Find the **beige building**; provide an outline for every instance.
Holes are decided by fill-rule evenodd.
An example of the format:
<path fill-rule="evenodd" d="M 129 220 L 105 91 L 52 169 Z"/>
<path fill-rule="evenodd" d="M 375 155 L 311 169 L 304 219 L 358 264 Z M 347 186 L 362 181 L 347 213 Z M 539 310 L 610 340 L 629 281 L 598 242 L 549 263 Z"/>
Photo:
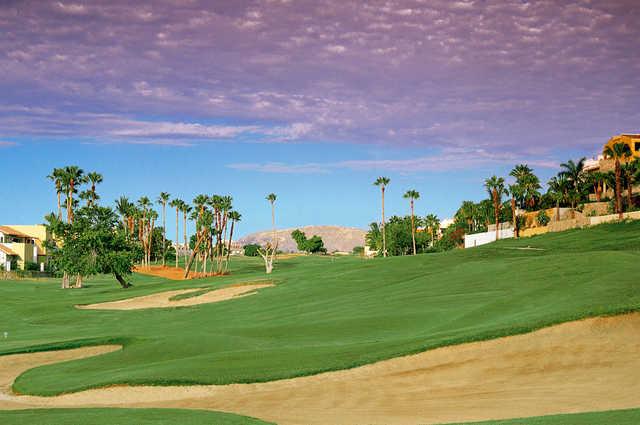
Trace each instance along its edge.
<path fill-rule="evenodd" d="M 51 238 L 50 234 L 44 225 L 0 225 L 0 266 L 7 271 L 12 270 L 16 265 L 18 269 L 24 269 L 26 263 L 36 263 L 40 269 L 47 261 L 47 255 L 45 242 Z"/>

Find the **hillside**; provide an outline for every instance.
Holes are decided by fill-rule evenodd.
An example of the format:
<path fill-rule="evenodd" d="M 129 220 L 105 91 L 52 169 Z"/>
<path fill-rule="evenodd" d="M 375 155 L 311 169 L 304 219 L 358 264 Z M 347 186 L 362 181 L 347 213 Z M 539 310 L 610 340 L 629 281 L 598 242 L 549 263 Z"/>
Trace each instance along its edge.
<path fill-rule="evenodd" d="M 364 246 L 366 232 L 361 229 L 348 227 L 334 226 L 323 226 L 307 226 L 295 228 L 281 229 L 277 229 L 277 237 L 279 241 L 279 249 L 284 252 L 297 252 L 297 245 L 290 235 L 294 230 L 299 229 L 304 232 L 309 238 L 315 235 L 322 237 L 324 245 L 328 252 L 341 251 L 351 252 L 355 246 Z M 237 241 L 243 245 L 250 244 L 258 244 L 263 245 L 272 239 L 272 232 L 269 230 L 253 233 L 245 236 Z"/>

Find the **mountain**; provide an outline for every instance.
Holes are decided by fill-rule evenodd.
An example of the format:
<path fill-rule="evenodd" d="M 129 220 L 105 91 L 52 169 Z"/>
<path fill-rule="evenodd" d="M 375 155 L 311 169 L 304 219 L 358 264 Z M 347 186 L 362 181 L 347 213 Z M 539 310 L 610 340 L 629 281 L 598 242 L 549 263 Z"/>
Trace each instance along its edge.
<path fill-rule="evenodd" d="M 278 249 L 284 252 L 298 252 L 296 242 L 292 239 L 291 234 L 294 230 L 298 229 L 304 232 L 308 238 L 317 235 L 321 237 L 328 252 L 341 251 L 351 252 L 355 246 L 364 246 L 366 231 L 356 228 L 336 226 L 305 226 L 296 228 L 282 229 L 276 229 L 277 237 L 279 241 Z M 237 242 L 243 245 L 252 244 L 257 244 L 264 245 L 271 240 L 272 234 L 271 229 L 250 234 L 239 239 Z"/>

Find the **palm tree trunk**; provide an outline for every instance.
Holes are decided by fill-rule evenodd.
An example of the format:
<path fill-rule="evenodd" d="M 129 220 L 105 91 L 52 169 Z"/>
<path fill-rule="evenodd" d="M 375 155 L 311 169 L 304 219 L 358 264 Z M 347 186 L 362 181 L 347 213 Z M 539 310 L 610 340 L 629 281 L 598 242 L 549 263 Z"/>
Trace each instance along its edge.
<path fill-rule="evenodd" d="M 515 231 L 515 235 L 517 239 L 519 236 L 519 230 L 517 221 L 515 200 L 512 196 L 511 202 L 512 214 L 513 227 Z"/>
<path fill-rule="evenodd" d="M 179 256 L 178 256 L 179 236 L 179 210 L 176 206 L 176 229 L 175 250 L 175 267 L 178 268 Z"/>
<path fill-rule="evenodd" d="M 231 225 L 229 237 L 226 259 L 225 269 L 229 268 L 228 267 L 230 257 L 232 240 L 233 235 L 234 231 L 235 220 L 231 220 Z"/>
<path fill-rule="evenodd" d="M 184 243 L 185 261 L 187 260 L 188 251 L 187 246 L 188 248 L 187 239 L 187 216 L 186 212 L 184 212 L 183 217 L 183 229 Z M 187 266 L 185 262 L 185 268 L 185 270 Z"/>
<path fill-rule="evenodd" d="M 627 177 L 628 182 L 627 201 L 627 211 L 631 211 L 632 207 L 632 201 L 633 203 L 632 196 L 632 190 L 633 184 L 631 175 L 628 175 L 628 179 Z"/>
<path fill-rule="evenodd" d="M 412 239 L 413 255 L 416 255 L 416 248 L 415 233 L 414 214 L 414 202 L 412 198 L 411 201 L 411 219 L 412 235 Z"/>
<path fill-rule="evenodd" d="M 381 187 L 382 197 L 382 227 L 383 249 L 383 257 L 387 258 L 386 240 L 385 219 L 385 187 L 383 186 Z"/>
<path fill-rule="evenodd" d="M 494 189 L 493 194 L 494 211 L 496 228 L 496 241 L 499 240 L 499 204 L 498 199 L 497 190 Z"/>
<path fill-rule="evenodd" d="M 61 190 L 58 190 L 57 193 L 57 197 L 58 215 L 58 219 L 61 220 L 62 220 L 62 216 L 61 199 Z"/>
<path fill-rule="evenodd" d="M 163 268 L 166 264 L 166 248 L 165 250 L 166 244 L 166 204 L 164 201 L 162 204 L 163 211 L 162 216 L 163 214 L 163 234 L 162 255 L 163 255 L 162 262 Z"/>
<path fill-rule="evenodd" d="M 615 165 L 615 169 L 616 191 L 616 207 L 620 220 L 622 220 L 623 216 L 622 208 L 621 203 L 621 173 L 620 164 L 619 160 L 616 160 Z"/>

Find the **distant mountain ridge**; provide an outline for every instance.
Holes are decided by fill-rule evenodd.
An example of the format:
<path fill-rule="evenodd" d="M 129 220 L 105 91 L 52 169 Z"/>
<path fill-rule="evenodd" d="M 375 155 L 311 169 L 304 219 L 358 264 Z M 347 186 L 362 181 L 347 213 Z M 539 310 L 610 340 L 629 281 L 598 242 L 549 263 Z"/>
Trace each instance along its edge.
<path fill-rule="evenodd" d="M 284 252 L 298 252 L 297 245 L 290 235 L 294 230 L 298 229 L 304 232 L 308 238 L 317 235 L 323 239 L 324 245 L 328 252 L 341 251 L 350 252 L 356 246 L 364 246 L 366 231 L 358 228 L 327 225 L 313 225 L 283 229 L 277 229 L 278 249 Z M 237 242 L 243 245 L 252 244 L 258 244 L 263 245 L 270 241 L 272 237 L 272 230 L 266 230 L 247 235 L 239 239 Z"/>

